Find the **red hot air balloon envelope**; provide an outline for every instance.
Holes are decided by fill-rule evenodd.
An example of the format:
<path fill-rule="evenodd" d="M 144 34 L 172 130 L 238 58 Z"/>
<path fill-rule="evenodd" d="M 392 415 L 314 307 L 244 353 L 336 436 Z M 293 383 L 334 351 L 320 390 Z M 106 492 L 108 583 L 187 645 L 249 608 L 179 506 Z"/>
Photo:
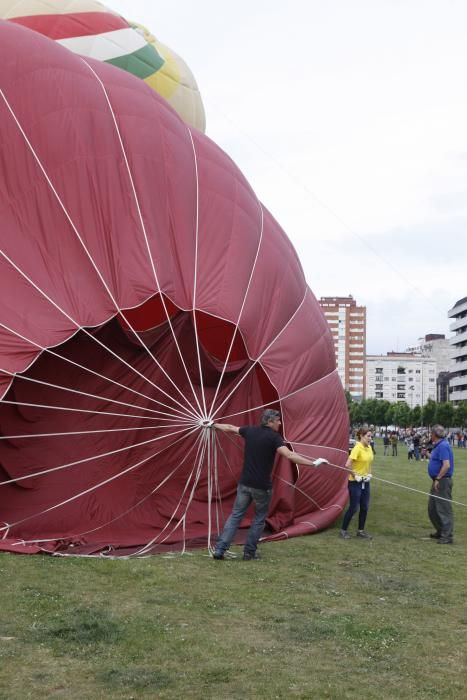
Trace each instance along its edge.
<path fill-rule="evenodd" d="M 285 437 L 294 449 L 309 457 L 325 457 L 332 463 L 318 469 L 300 468 L 281 458 L 276 466 L 274 497 L 267 523 L 269 538 L 277 539 L 314 532 L 334 522 L 346 500 L 347 409 L 335 364 L 332 339 L 318 304 L 306 284 L 297 255 L 287 237 L 259 201 L 233 162 L 208 138 L 184 124 L 163 99 L 137 79 L 115 67 L 78 56 L 33 31 L 8 23 L 0 23 L 0 196 L 1 218 L 0 291 L 0 545 L 8 551 L 115 552 L 154 552 L 212 543 L 230 510 L 242 464 L 242 439 L 202 427 L 210 419 L 241 424 L 257 423 L 265 406 L 280 408 Z"/>

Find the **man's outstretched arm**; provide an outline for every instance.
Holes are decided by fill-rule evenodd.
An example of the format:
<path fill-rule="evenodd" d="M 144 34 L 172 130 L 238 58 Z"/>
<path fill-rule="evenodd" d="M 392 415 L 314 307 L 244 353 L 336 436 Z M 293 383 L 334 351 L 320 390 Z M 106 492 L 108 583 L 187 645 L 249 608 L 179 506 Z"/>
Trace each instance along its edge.
<path fill-rule="evenodd" d="M 228 432 L 239 433 L 239 428 L 240 427 L 229 424 L 224 424 L 214 423 L 212 427 L 223 432 Z"/>
<path fill-rule="evenodd" d="M 287 446 L 283 445 L 276 450 L 279 454 L 297 464 L 301 464 L 307 466 L 318 466 L 323 463 L 328 463 L 328 461 L 321 458 L 314 460 L 305 457 L 289 449 Z"/>

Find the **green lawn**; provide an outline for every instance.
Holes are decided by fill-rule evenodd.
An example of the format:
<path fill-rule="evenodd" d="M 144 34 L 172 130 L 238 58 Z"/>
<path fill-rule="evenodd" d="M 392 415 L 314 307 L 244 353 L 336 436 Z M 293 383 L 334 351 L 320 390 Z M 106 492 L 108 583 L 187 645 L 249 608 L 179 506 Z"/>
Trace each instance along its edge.
<path fill-rule="evenodd" d="M 0 635 L 0 699 L 77 698 L 81 700 L 105 698 L 195 698 L 232 699 L 261 698 L 366 699 L 467 698 L 467 508 L 456 506 L 455 546 L 440 546 L 426 538 L 431 529 L 427 520 L 425 496 L 374 481 L 367 529 L 375 535 L 374 541 L 338 539 L 339 523 L 319 535 L 262 546 L 263 561 L 212 561 L 203 550 L 181 557 L 161 556 L 129 561 L 0 555 L 1 590 Z M 379 443 L 373 473 L 386 479 L 427 491 L 426 463 L 408 462 L 404 448 L 398 458 L 384 457 Z M 455 451 L 457 469 L 453 498 L 467 504 L 467 451 Z"/>

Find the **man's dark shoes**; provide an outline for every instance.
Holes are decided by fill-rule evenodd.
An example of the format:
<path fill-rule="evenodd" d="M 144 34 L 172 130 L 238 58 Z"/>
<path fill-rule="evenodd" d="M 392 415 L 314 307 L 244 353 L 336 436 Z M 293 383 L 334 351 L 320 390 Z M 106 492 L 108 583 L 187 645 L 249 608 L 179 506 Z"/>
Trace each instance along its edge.
<path fill-rule="evenodd" d="M 255 551 L 257 552 L 251 553 L 244 553 L 243 556 L 243 560 L 246 561 L 253 560 L 257 560 L 261 559 L 259 552 Z"/>
<path fill-rule="evenodd" d="M 434 532 L 429 535 L 431 539 L 437 539 L 439 540 L 441 536 L 439 532 Z"/>
<path fill-rule="evenodd" d="M 438 540 L 437 544 L 453 544 L 453 539 L 451 538 L 444 538 L 440 537 Z"/>
<path fill-rule="evenodd" d="M 213 556 L 213 559 L 218 560 L 223 560 L 225 559 L 224 554 L 223 552 L 215 551 L 212 556 Z"/>

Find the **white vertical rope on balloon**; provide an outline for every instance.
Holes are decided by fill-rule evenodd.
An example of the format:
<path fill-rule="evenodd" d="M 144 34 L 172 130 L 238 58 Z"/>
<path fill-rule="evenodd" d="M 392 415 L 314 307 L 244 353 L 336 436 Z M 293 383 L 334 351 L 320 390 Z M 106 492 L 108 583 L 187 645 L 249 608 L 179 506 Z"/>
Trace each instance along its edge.
<path fill-rule="evenodd" d="M 202 415 L 202 410 L 182 354 L 180 348 L 171 320 L 160 285 L 159 280 L 152 255 L 147 234 L 135 185 L 120 131 L 112 105 L 106 89 L 102 81 L 86 60 L 80 56 L 81 61 L 87 66 L 89 70 L 94 76 L 101 88 L 110 111 L 115 129 L 124 160 L 134 199 L 150 263 L 153 274 L 161 300 L 172 334 L 179 356 L 184 368 L 191 389 L 200 413 Z M 166 376 L 183 397 L 183 394 L 167 375 Z M 187 402 L 189 401 L 184 397 Z"/>
<path fill-rule="evenodd" d="M 214 407 L 230 357 L 235 339 L 246 302 L 255 270 L 263 237 L 264 225 L 264 212 L 261 203 L 257 200 L 259 205 L 261 218 L 260 231 L 260 235 L 256 253 L 251 272 L 241 306 L 230 344 L 223 367 L 222 371 L 210 408 L 210 416 L 213 412 Z"/>
<path fill-rule="evenodd" d="M 60 207 L 92 266 L 119 315 L 121 315 L 128 327 L 151 358 L 188 405 L 193 412 L 197 412 L 158 361 L 128 320 L 124 315 L 111 290 L 95 262 L 84 241 L 46 171 L 39 157 L 27 136 L 22 126 L 3 92 L 0 88 L 0 94 L 7 108 L 14 120 L 33 157 L 40 169 L 59 206 Z M 84 59 L 81 59 L 90 69 L 94 73 Z M 164 393 L 171 398 L 169 394 L 160 389 Z"/>
<path fill-rule="evenodd" d="M 170 537 L 184 520 L 199 480 L 206 449 L 206 429 L 200 433 L 199 443 L 196 456 L 194 461 L 194 465 L 185 483 L 185 485 L 177 504 L 169 520 L 160 533 L 141 548 L 129 556 L 139 556 L 147 552 L 155 545 L 161 545 Z M 177 513 L 195 472 L 196 474 L 190 496 L 185 509 L 184 514 L 179 520 L 175 527 L 160 541 L 159 541 L 164 532 L 169 528 Z M 183 544 L 183 552 L 185 548 L 185 541 Z"/>
<path fill-rule="evenodd" d="M 122 453 L 135 448 L 150 444 L 186 432 L 194 432 L 198 427 L 190 428 L 185 426 L 178 430 L 137 443 L 96 455 L 77 460 L 61 465 L 18 477 L 11 477 L 10 479 L 0 482 L 0 486 L 9 486 L 25 480 L 34 478 L 55 472 L 64 470 L 72 467 L 101 459 L 110 456 Z M 18 524 L 25 521 L 19 521 L 14 524 Z"/>
<path fill-rule="evenodd" d="M 55 308 L 77 328 L 115 358 L 158 391 L 162 393 L 179 406 L 184 409 L 184 415 L 188 415 L 186 406 L 182 405 L 179 401 L 166 392 L 116 353 L 85 328 L 80 326 L 79 322 L 74 319 L 63 309 L 43 290 L 8 256 L 0 249 L 0 255 L 37 291 Z M 0 325 L 19 337 L 22 337 L 33 345 L 40 348 L 40 345 L 31 340 L 27 340 L 24 336 L 2 324 Z M 175 411 L 176 409 L 164 403 L 143 394 L 147 399 Z"/>
<path fill-rule="evenodd" d="M 157 414 L 172 417 L 176 414 L 187 418 L 189 414 L 184 410 L 183 412 L 144 394 L 128 386 L 123 385 L 119 382 L 88 368 L 81 364 L 37 343 L 31 339 L 5 325 L 6 324 L 0 322 L 0 327 L 19 338 L 36 347 L 42 351 L 40 352 L 45 352 L 67 363 L 121 388 L 132 393 L 148 400 L 152 402 L 170 409 L 174 412 L 171 414 L 164 412 L 152 410 Z M 7 370 L 0 370 L 2 372 L 13 375 L 18 375 L 18 373 L 12 373 Z"/>
<path fill-rule="evenodd" d="M 149 461 L 165 450 L 161 450 L 157 452 L 129 467 L 115 475 L 96 484 L 82 491 L 77 494 L 39 512 L 10 524 L 9 527 L 12 528 L 43 515 L 78 499 L 85 495 L 94 491 L 112 482 L 137 468 L 143 464 Z M 187 432 L 186 438 L 187 437 L 198 429 L 196 427 L 190 431 L 177 431 L 180 432 Z M 0 528 L 0 532 L 4 531 L 7 528 Z"/>
<path fill-rule="evenodd" d="M 191 130 L 187 125 L 187 129 L 190 137 L 193 153 L 195 171 L 196 191 L 196 205 L 195 228 L 195 250 L 194 273 L 193 296 L 193 325 L 194 329 L 198 364 L 200 377 L 200 383 L 204 412 L 204 416 L 207 417 L 207 411 L 202 368 L 200 353 L 200 347 L 198 330 L 197 325 L 196 311 L 197 291 L 198 261 L 199 227 L 199 181 L 197 155 Z"/>
<path fill-rule="evenodd" d="M 303 298 L 299 305 L 287 322 L 249 367 L 226 397 L 212 414 L 212 419 L 216 416 L 222 407 L 226 404 L 229 399 L 235 392 L 266 353 L 274 344 L 290 324 L 298 313 L 303 305 L 307 297 L 309 291 L 307 287 Z M 276 401 L 269 403 L 278 403 Z"/>

